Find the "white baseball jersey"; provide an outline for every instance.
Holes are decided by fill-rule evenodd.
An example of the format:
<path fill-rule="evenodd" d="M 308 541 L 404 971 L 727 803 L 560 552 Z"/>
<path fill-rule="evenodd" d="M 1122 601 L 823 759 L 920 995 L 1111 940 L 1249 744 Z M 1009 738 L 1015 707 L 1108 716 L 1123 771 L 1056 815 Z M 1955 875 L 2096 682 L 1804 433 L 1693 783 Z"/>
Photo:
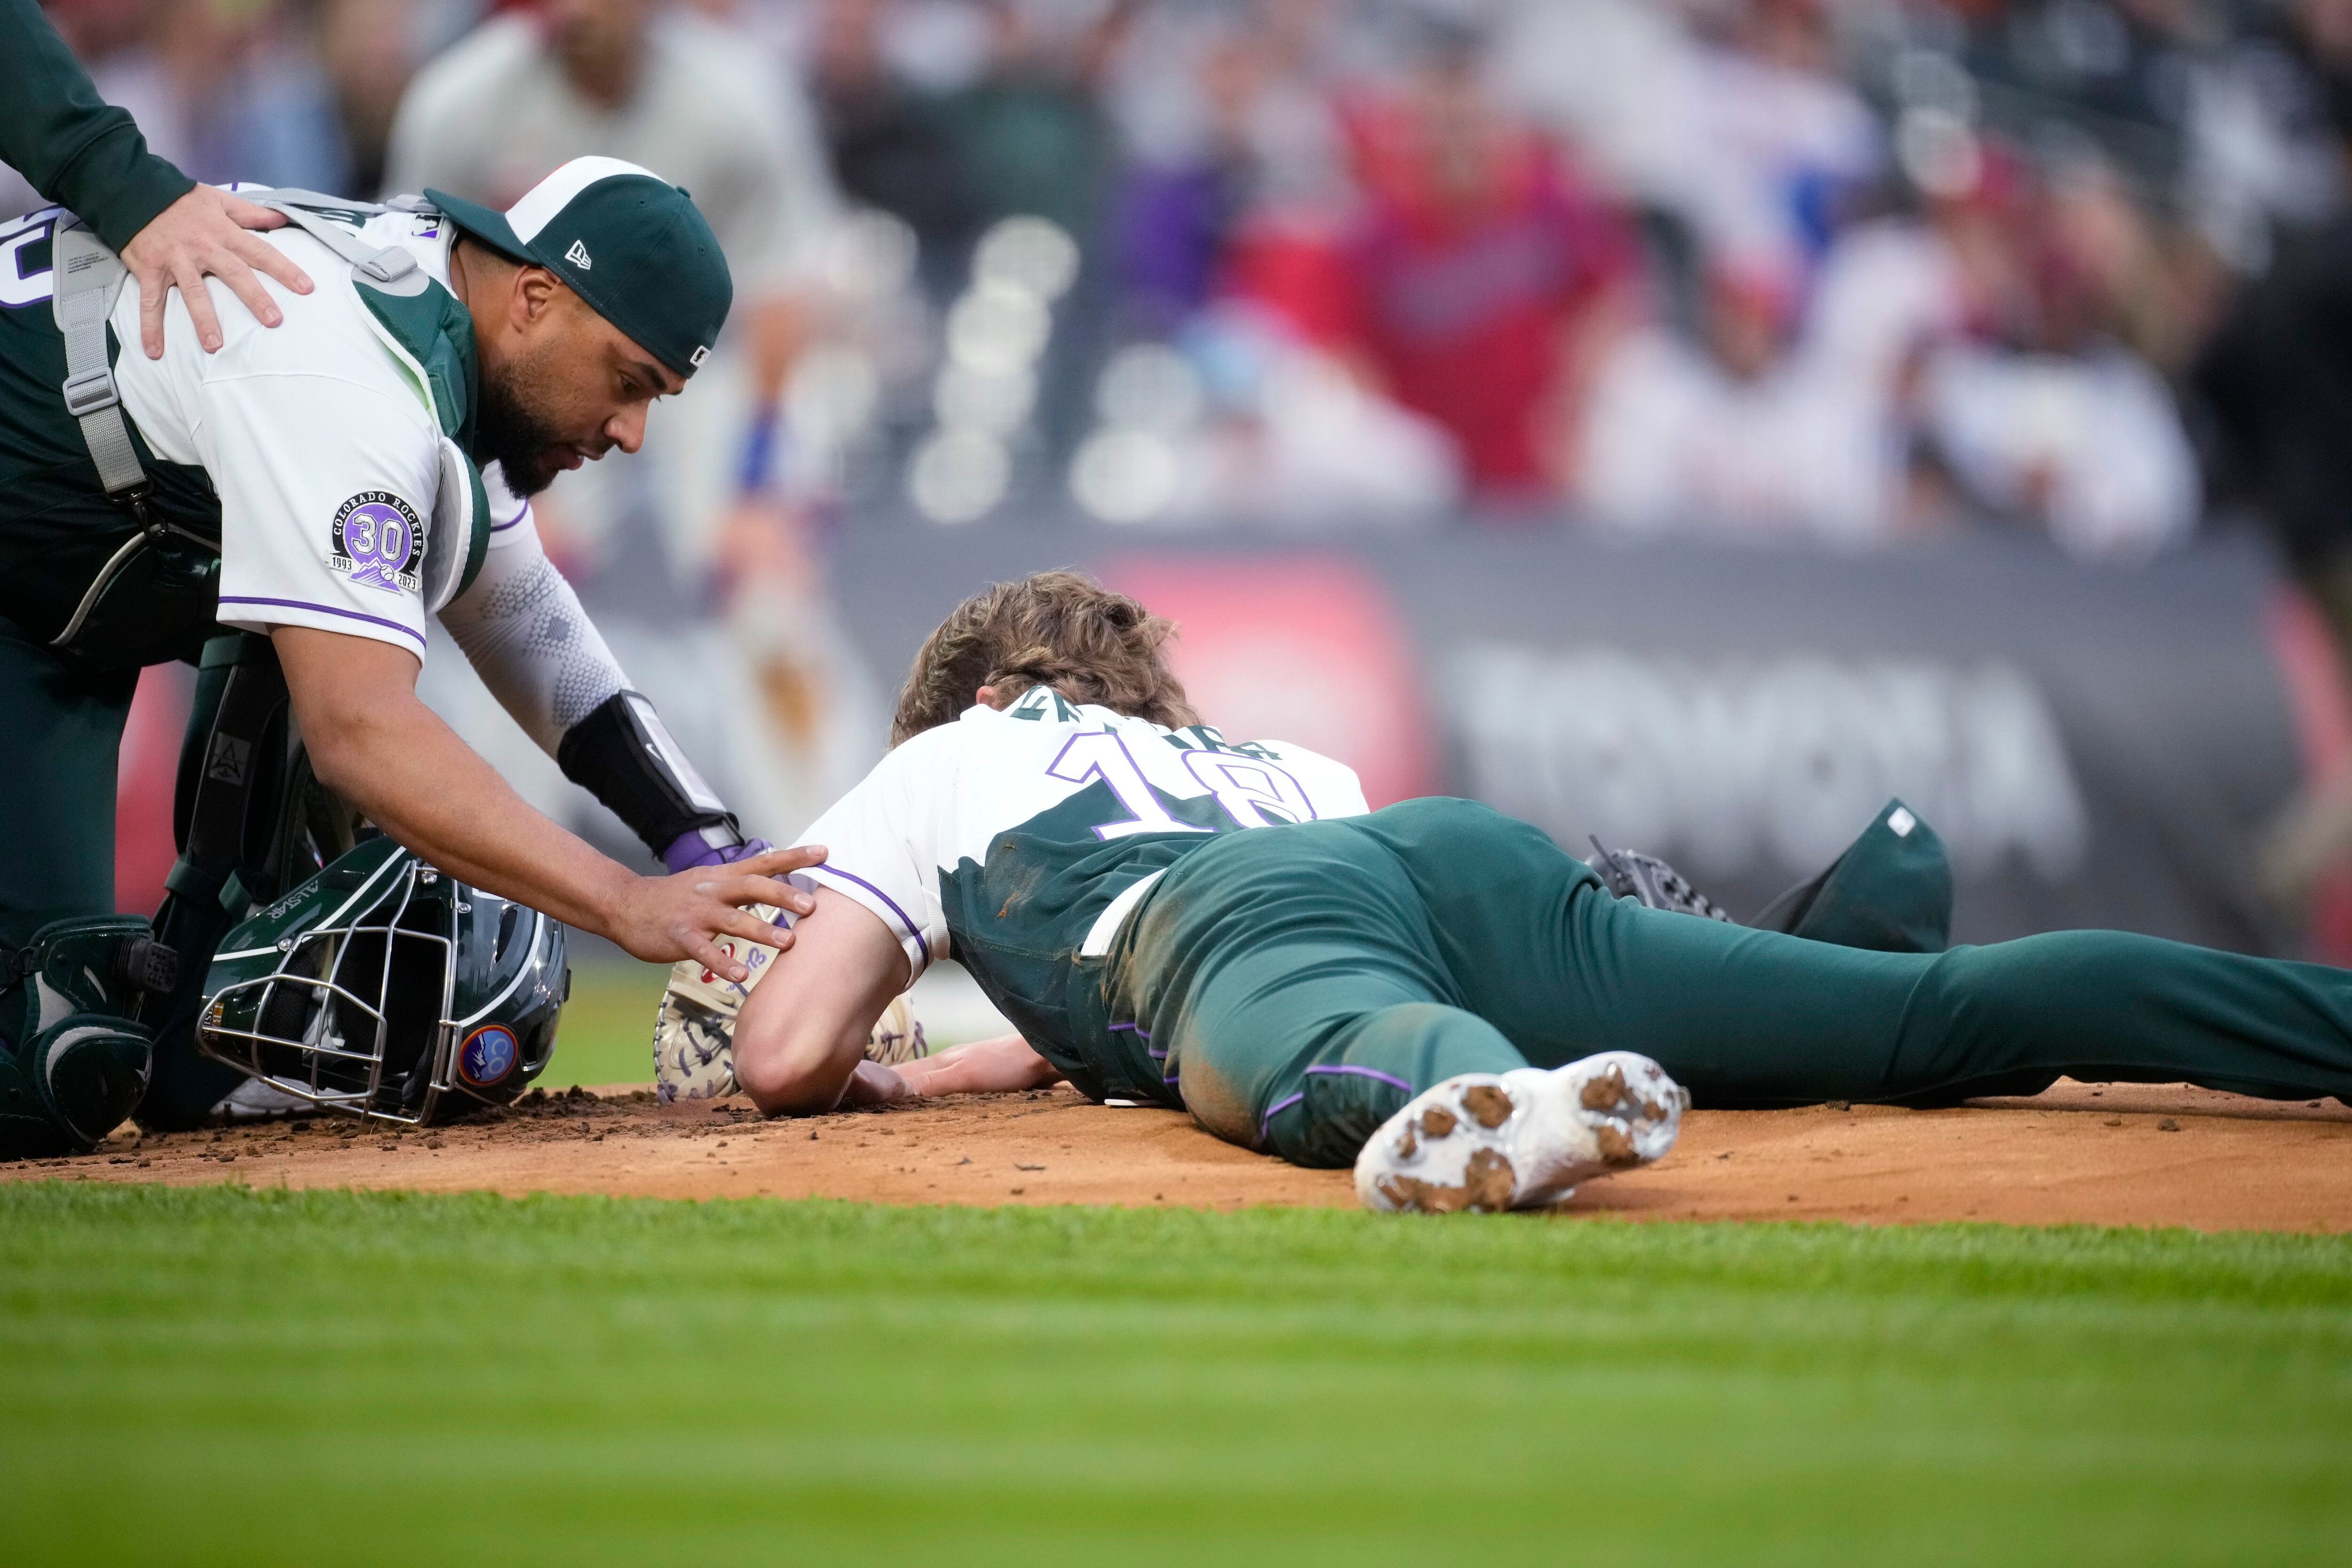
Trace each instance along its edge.
<path fill-rule="evenodd" d="M 458 503 L 455 447 L 447 450 L 427 386 L 359 297 L 348 266 L 310 236 L 291 226 L 262 235 L 307 270 L 316 288 L 305 297 L 264 280 L 286 318 L 278 329 L 261 327 L 216 279 L 208 279 L 225 341 L 218 353 L 205 353 L 177 291 L 167 305 L 165 356 L 151 361 L 139 348 L 139 290 L 126 287 L 110 318 L 117 338 L 131 346 L 113 365 L 124 410 L 159 459 L 203 468 L 219 498 L 221 519 L 220 623 L 254 631 L 296 625 L 392 643 L 424 656 L 426 613 L 415 561 L 436 511 Z M 358 231 L 368 244 L 405 247 L 436 281 L 446 287 L 451 227 L 441 218 L 386 212 Z M 492 506 L 492 550 L 536 542 L 524 504 L 508 494 L 494 469 L 484 476 Z"/>
<path fill-rule="evenodd" d="M 1208 725 L 1172 730 L 1034 688 L 1001 712 L 982 705 L 898 746 L 799 839 L 828 847 L 829 860 L 802 876 L 848 896 L 881 918 L 901 942 L 913 975 L 954 952 L 991 993 L 1015 988 L 991 954 L 1061 961 L 1107 952 L 1123 918 L 1173 861 L 1221 833 L 1364 814 L 1369 809 L 1355 773 L 1341 763 L 1286 742 L 1231 742 Z"/>

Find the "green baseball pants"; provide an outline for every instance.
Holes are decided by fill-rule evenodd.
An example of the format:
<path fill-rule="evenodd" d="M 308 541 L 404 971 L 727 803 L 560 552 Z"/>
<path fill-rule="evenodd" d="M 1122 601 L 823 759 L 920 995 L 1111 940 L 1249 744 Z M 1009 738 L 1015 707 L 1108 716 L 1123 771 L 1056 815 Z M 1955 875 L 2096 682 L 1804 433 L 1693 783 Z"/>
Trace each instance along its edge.
<path fill-rule="evenodd" d="M 113 912 L 115 809 L 119 745 L 138 677 L 136 668 L 92 672 L 73 666 L 0 618 L 0 732 L 12 737 L 11 755 L 0 769 L 0 946 L 16 947 L 50 919 Z"/>
<path fill-rule="evenodd" d="M 1943 952 L 1879 952 L 1726 924 L 1622 901 L 1536 828 L 1464 800 L 1404 802 L 1368 816 L 1235 834 L 1207 844 L 1170 869 L 1113 948 L 1108 992 L 1201 1123 L 1222 1137 L 1311 1166 L 1347 1166 L 1371 1133 L 1412 1095 L 1456 1073 L 1558 1066 L 1603 1049 L 1632 1049 L 1655 1058 L 1706 1108 L 1797 1105 L 1829 1100 L 1938 1104 L 1981 1093 L 2035 1093 L 2061 1074 L 2095 1081 L 2185 1081 L 2266 1098 L 2352 1097 L 2352 973 L 2108 931 L 2063 932 Z"/>
<path fill-rule="evenodd" d="M 184 858 L 172 877 L 175 893 L 159 914 L 156 934 L 181 954 L 180 986 L 170 995 L 147 998 L 135 1010 L 158 1042 L 152 1075 L 137 1116 L 147 1126 L 192 1126 L 241 1079 L 236 1071 L 197 1055 L 193 1026 L 211 952 L 238 912 L 219 901 L 220 874 L 252 864 L 275 837 L 283 789 L 239 788 L 245 779 L 276 776 L 286 731 L 284 689 L 266 638 L 226 635 L 205 645 L 195 685 L 191 721 L 179 763 L 174 835 L 188 852 L 192 828 L 210 809 L 215 843 L 208 858 L 226 861 L 206 879 Z M 0 617 L 0 731 L 20 739 L 22 748 L 0 771 L 0 947 L 17 947 L 53 919 L 113 913 L 116 792 L 120 742 L 139 675 L 138 668 L 94 669 L 38 645 Z M 255 665 L 261 700 L 240 713 L 254 744 L 234 756 L 206 756 L 236 669 Z M 226 780 L 220 807 L 205 806 L 200 777 Z"/>

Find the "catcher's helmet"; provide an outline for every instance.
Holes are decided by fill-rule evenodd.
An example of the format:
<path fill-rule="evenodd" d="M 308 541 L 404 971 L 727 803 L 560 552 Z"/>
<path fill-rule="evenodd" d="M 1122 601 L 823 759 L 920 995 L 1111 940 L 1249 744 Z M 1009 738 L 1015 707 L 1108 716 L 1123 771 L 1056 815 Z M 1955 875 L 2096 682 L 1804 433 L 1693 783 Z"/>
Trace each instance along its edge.
<path fill-rule="evenodd" d="M 560 1008 L 569 991 L 563 927 L 541 913 L 451 879 L 386 837 L 362 843 L 225 936 L 207 977 L 196 1042 L 204 1053 L 278 1089 L 324 1107 L 409 1124 L 448 1120 L 475 1106 L 509 1102 L 543 1069 L 551 1053 Z"/>

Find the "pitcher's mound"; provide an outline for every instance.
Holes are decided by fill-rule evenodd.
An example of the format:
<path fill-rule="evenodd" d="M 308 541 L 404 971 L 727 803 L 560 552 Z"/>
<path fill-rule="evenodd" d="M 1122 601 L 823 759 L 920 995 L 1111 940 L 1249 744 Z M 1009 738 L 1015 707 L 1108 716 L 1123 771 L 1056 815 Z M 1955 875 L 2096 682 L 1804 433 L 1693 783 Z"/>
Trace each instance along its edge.
<path fill-rule="evenodd" d="M 1343 1205 L 1355 1202 L 1348 1173 L 1306 1171 L 1219 1142 L 1176 1111 L 1094 1107 L 1067 1089 L 923 1102 L 905 1108 L 785 1121 L 764 1121 L 742 1100 L 663 1107 L 644 1089 L 534 1096 L 493 1121 L 402 1134 L 335 1118 L 142 1138 L 127 1127 L 90 1156 L 0 1166 L 0 1179 L 67 1178 L 268 1185 L 579 1193 L 667 1197 L 824 1196 L 900 1204 L 1035 1204 Z M 1651 1218 L 1799 1218 L 1901 1223 L 1948 1220 L 2352 1231 L 2352 1111 L 2339 1105 L 2254 1101 L 2180 1086 L 2061 1086 L 2042 1097 L 1927 1112 L 1865 1107 L 1767 1112 L 1692 1112 L 1676 1150 L 1656 1167 L 1591 1183 L 1561 1212 Z"/>

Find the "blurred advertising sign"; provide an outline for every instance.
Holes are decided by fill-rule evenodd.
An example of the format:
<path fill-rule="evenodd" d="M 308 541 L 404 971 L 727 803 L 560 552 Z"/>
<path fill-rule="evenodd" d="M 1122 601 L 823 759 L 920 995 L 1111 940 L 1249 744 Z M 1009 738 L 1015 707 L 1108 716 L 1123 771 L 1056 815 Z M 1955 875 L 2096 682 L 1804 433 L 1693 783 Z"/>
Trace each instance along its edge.
<path fill-rule="evenodd" d="M 2039 684 L 2021 668 L 1998 660 L 1954 664 L 1884 660 L 1834 661 L 1806 654 L 1737 662 L 1637 658 L 1606 647 L 1549 651 L 1477 640 L 1450 658 L 1452 704 L 1468 793 L 1575 846 L 1590 832 L 1665 855 L 1703 883 L 1772 870 L 1794 882 L 1832 861 L 1885 799 L 1897 795 L 1938 829 L 1960 879 L 1983 879 L 2010 868 L 2055 886 L 2080 871 L 2087 845 L 2087 814 L 2058 725 Z"/>
<path fill-rule="evenodd" d="M 1360 563 L 1341 555 L 1259 557 L 1246 563 L 1155 555 L 1114 556 L 1101 571 L 1102 581 L 1181 626 L 1172 662 L 1196 710 L 1232 737 L 1287 741 L 1346 763 L 1357 772 L 1374 806 L 1430 793 L 1436 785 L 1417 659 L 1383 581 Z"/>

